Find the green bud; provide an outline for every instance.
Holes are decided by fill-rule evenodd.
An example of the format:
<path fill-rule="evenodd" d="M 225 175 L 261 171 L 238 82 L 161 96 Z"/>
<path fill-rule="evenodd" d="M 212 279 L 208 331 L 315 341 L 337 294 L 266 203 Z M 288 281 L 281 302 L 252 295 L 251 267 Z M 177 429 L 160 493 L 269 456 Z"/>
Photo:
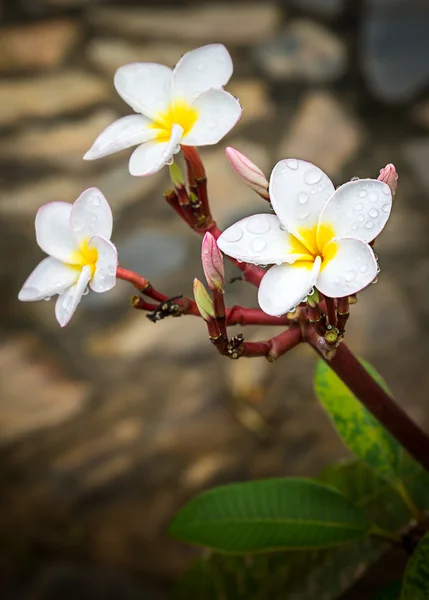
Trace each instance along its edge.
<path fill-rule="evenodd" d="M 214 307 L 212 299 L 207 291 L 205 287 L 198 279 L 194 279 L 193 289 L 195 301 L 198 309 L 203 319 L 208 322 L 215 318 L 215 314 Z"/>
<path fill-rule="evenodd" d="M 175 187 L 179 187 L 184 185 L 185 184 L 185 180 L 182 172 L 180 168 L 177 164 L 178 163 L 173 162 L 169 167 L 170 177 L 172 182 Z"/>

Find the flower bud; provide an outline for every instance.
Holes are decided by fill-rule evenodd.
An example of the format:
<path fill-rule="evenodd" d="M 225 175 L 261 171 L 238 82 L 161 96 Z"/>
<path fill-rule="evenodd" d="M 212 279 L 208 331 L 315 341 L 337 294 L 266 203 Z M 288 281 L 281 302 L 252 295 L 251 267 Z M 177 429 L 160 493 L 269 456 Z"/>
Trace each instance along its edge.
<path fill-rule="evenodd" d="M 268 187 L 268 180 L 260 169 L 244 155 L 231 147 L 227 147 L 226 150 L 227 158 L 234 169 L 252 189 L 265 199 L 269 200 Z"/>
<path fill-rule="evenodd" d="M 223 291 L 223 285 L 225 279 L 223 257 L 221 252 L 214 237 L 211 233 L 207 232 L 203 238 L 202 247 L 202 262 L 203 268 L 208 285 L 211 290 Z"/>
<path fill-rule="evenodd" d="M 392 193 L 392 197 L 394 196 L 397 188 L 398 175 L 395 167 L 393 164 L 389 164 L 380 170 L 380 174 L 378 180 L 382 181 L 387 184 L 390 188 Z"/>
<path fill-rule="evenodd" d="M 178 163 L 173 162 L 169 167 L 170 177 L 172 182 L 176 189 L 178 187 L 184 186 L 185 182 L 183 174 L 180 168 L 177 164 Z"/>
<path fill-rule="evenodd" d="M 215 318 L 215 314 L 213 302 L 209 294 L 204 286 L 198 279 L 194 279 L 193 288 L 194 296 L 197 307 L 203 319 L 208 322 Z"/>

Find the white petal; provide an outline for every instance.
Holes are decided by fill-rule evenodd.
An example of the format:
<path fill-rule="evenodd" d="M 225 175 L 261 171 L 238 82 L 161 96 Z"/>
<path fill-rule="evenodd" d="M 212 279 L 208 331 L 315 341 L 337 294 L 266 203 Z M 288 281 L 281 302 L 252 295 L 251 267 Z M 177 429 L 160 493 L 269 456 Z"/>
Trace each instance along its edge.
<path fill-rule="evenodd" d="M 71 225 L 75 236 L 79 243 L 88 242 L 92 236 L 97 235 L 110 239 L 113 225 L 113 219 L 110 207 L 106 199 L 100 190 L 96 188 L 89 188 L 83 192 L 73 205 L 71 215 Z"/>
<path fill-rule="evenodd" d="M 116 72 L 114 78 L 114 84 L 118 93 L 123 99 L 130 106 L 137 112 L 141 113 L 151 119 L 155 119 L 159 114 L 166 111 L 171 100 L 172 70 L 165 66 L 154 63 L 132 63 L 121 67 Z"/>
<path fill-rule="evenodd" d="M 389 217 L 392 204 L 392 196 L 389 186 L 382 181 L 370 179 L 351 181 L 339 187 L 322 212 L 320 219 L 321 224 L 331 225 L 335 233 L 335 237 L 352 237 L 368 242 L 372 241 L 383 229 Z"/>
<path fill-rule="evenodd" d="M 241 117 L 242 109 L 239 102 L 230 94 L 222 90 L 216 90 L 212 89 L 204 93 L 197 98 L 191 106 L 198 111 L 198 117 L 194 125 L 183 139 L 185 145 L 199 146 L 216 144 L 228 133 Z"/>
<path fill-rule="evenodd" d="M 118 256 L 116 248 L 111 242 L 104 238 L 99 236 L 95 236 L 90 240 L 89 249 L 96 248 L 98 252 L 98 258 L 96 265 L 95 272 L 91 280 L 90 285 L 91 289 L 99 293 L 107 291 L 113 288 L 116 283 L 116 271 L 118 263 Z"/>
<path fill-rule="evenodd" d="M 78 265 L 79 261 L 74 255 L 79 248 L 78 243 L 73 233 L 70 220 L 72 211 L 72 204 L 61 202 L 52 202 L 41 207 L 37 212 L 35 221 L 36 239 L 38 244 L 43 251 L 60 261 Z"/>
<path fill-rule="evenodd" d="M 69 322 L 77 307 L 86 289 L 91 278 L 91 270 L 89 266 L 84 266 L 80 273 L 78 281 L 64 292 L 63 294 L 58 297 L 55 307 L 55 314 L 58 321 L 62 328 Z"/>
<path fill-rule="evenodd" d="M 226 48 L 220 44 L 210 44 L 186 53 L 177 63 L 173 73 L 173 92 L 174 98 L 185 100 L 190 104 L 202 93 L 210 89 L 218 89 L 223 87 L 229 80 L 233 71 L 233 67 L 232 60 Z"/>
<path fill-rule="evenodd" d="M 357 292 L 367 286 L 376 277 L 377 271 L 377 263 L 373 252 L 370 246 L 366 243 L 356 239 L 346 238 L 333 240 L 324 247 L 325 254 L 329 253 L 330 247 L 335 244 L 337 246 L 332 251 L 333 256 L 327 263 L 323 262 L 316 286 L 325 295 L 329 297 L 343 297 Z"/>
<path fill-rule="evenodd" d="M 291 233 L 293 233 L 304 242 L 302 231 L 316 227 L 323 207 L 335 191 L 334 185 L 325 173 L 313 164 L 303 160 L 291 158 L 282 160 L 275 166 L 272 172 L 269 185 L 269 192 L 272 205 L 278 217 Z M 313 247 L 313 251 L 318 250 Z"/>
<path fill-rule="evenodd" d="M 52 257 L 47 257 L 40 262 L 33 271 L 23 285 L 18 295 L 18 299 L 22 301 L 35 301 L 45 299 L 57 294 L 62 294 L 65 290 L 76 282 L 79 276 L 80 271 Z"/>
<path fill-rule="evenodd" d="M 183 128 L 178 125 L 173 125 L 170 141 L 166 142 L 150 141 L 141 145 L 135 150 L 131 156 L 129 164 L 130 175 L 141 176 L 152 174 L 160 170 L 163 166 L 169 162 L 177 150 L 183 134 Z"/>
<path fill-rule="evenodd" d="M 315 263 L 307 262 L 297 262 L 293 265 L 285 264 L 271 267 L 264 276 L 261 281 L 258 293 L 258 301 L 261 308 L 265 313 L 274 316 L 281 316 L 295 307 L 306 297 L 315 284 L 320 269 L 321 257 L 316 257 Z"/>
<path fill-rule="evenodd" d="M 225 230 L 217 240 L 219 248 L 227 255 L 242 261 L 257 264 L 281 264 L 285 262 L 293 262 L 299 258 L 305 258 L 312 261 L 312 256 L 307 253 L 304 247 L 288 233 L 280 228 L 281 223 L 275 215 L 265 214 L 260 214 L 244 218 Z"/>
<path fill-rule="evenodd" d="M 97 138 L 92 146 L 84 156 L 84 160 L 94 160 L 144 142 L 154 138 L 156 133 L 152 126 L 153 121 L 142 115 L 130 115 L 117 120 L 105 129 L 102 132 Z"/>

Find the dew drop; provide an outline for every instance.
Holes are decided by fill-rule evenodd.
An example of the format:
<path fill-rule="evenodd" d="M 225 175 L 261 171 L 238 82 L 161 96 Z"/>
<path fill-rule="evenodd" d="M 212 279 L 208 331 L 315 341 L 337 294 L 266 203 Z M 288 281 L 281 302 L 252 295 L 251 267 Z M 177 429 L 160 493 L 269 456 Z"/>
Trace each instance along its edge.
<path fill-rule="evenodd" d="M 387 203 L 382 206 L 382 211 L 386 213 L 389 213 L 390 211 L 390 204 Z"/>
<path fill-rule="evenodd" d="M 266 242 L 263 238 L 256 238 L 252 240 L 250 245 L 253 251 L 255 252 L 259 252 L 263 251 L 266 247 L 267 243 Z"/>
<path fill-rule="evenodd" d="M 369 193 L 365 190 L 361 190 L 359 194 L 360 197 L 362 198 L 366 198 L 368 194 Z"/>
<path fill-rule="evenodd" d="M 313 188 L 310 190 L 310 194 L 315 195 L 317 193 L 315 188 Z"/>
<path fill-rule="evenodd" d="M 243 263 L 243 260 L 241 259 L 237 259 L 238 264 L 239 263 Z"/>
<path fill-rule="evenodd" d="M 89 294 L 89 287 L 87 286 L 83 292 L 82 295 L 85 296 Z"/>
<path fill-rule="evenodd" d="M 378 278 L 376 276 L 375 279 L 370 283 L 375 284 L 378 282 Z"/>
<path fill-rule="evenodd" d="M 339 285 L 341 281 L 341 278 L 340 277 L 336 277 L 334 280 L 334 283 L 337 285 Z"/>
<path fill-rule="evenodd" d="M 383 193 L 387 196 L 391 196 L 391 192 L 390 187 L 386 184 L 385 184 L 382 189 L 383 189 Z"/>
<path fill-rule="evenodd" d="M 280 230 L 285 231 L 287 230 L 285 225 L 282 223 L 281 222 L 279 226 Z"/>
<path fill-rule="evenodd" d="M 300 204 L 304 204 L 308 201 L 309 197 L 307 193 L 305 192 L 300 192 L 297 197 L 298 201 Z"/>
<path fill-rule="evenodd" d="M 304 174 L 304 182 L 310 185 L 316 184 L 317 183 L 321 180 L 322 176 L 322 174 L 320 170 L 316 168 L 312 168 Z"/>
<path fill-rule="evenodd" d="M 380 268 L 377 264 L 376 274 L 378 275 L 379 274 L 381 269 Z"/>
<path fill-rule="evenodd" d="M 304 212 L 302 213 L 297 217 L 301 220 L 303 220 L 309 217 L 310 215 L 310 213 L 308 212 Z"/>
<path fill-rule="evenodd" d="M 356 176 L 355 176 L 351 178 L 351 181 L 358 181 L 360 178 Z"/>
<path fill-rule="evenodd" d="M 374 203 L 378 202 L 379 198 L 378 194 L 376 192 L 372 192 L 369 198 L 372 203 Z"/>
<path fill-rule="evenodd" d="M 181 148 L 180 145 L 181 144 L 177 144 L 174 149 L 173 153 L 175 154 L 179 153 Z"/>
<path fill-rule="evenodd" d="M 288 167 L 293 170 L 297 170 L 299 168 L 299 164 L 297 160 L 295 159 L 287 159 L 286 162 L 287 167 Z"/>
<path fill-rule="evenodd" d="M 347 270 L 345 274 L 345 279 L 348 283 L 349 282 L 353 281 L 356 277 L 357 274 L 356 271 L 352 270 Z"/>
<path fill-rule="evenodd" d="M 265 268 L 269 265 L 265 264 L 260 264 L 259 266 L 262 268 Z"/>
<path fill-rule="evenodd" d="M 365 264 L 364 264 L 360 266 L 360 272 L 363 273 L 367 272 L 368 268 L 369 267 Z"/>
<path fill-rule="evenodd" d="M 358 229 L 359 225 L 357 223 L 353 223 L 351 228 L 354 232 L 355 231 Z"/>
<path fill-rule="evenodd" d="M 255 234 L 262 234 L 267 233 L 270 229 L 270 223 L 268 219 L 263 216 L 255 216 L 249 219 L 245 224 L 245 227 L 248 232 Z"/>
<path fill-rule="evenodd" d="M 355 205 L 355 210 L 357 211 L 361 211 L 363 208 L 363 203 L 360 202 Z"/>
<path fill-rule="evenodd" d="M 166 161 L 166 165 L 172 165 L 174 161 L 174 159 L 175 158 L 171 157 Z"/>
<path fill-rule="evenodd" d="M 82 231 L 84 229 L 85 223 L 80 219 L 77 219 L 73 220 L 73 230 L 76 232 Z"/>
<path fill-rule="evenodd" d="M 45 297 L 44 300 L 45 301 L 47 302 L 50 301 L 51 297 Z"/>
<path fill-rule="evenodd" d="M 374 226 L 374 222 L 369 220 L 365 224 L 365 228 L 369 230 L 373 228 Z"/>
<path fill-rule="evenodd" d="M 235 225 L 225 230 L 223 234 L 222 234 L 224 239 L 228 242 L 235 243 L 233 242 L 238 242 L 243 236 L 243 232 L 239 225 Z"/>
<path fill-rule="evenodd" d="M 379 211 L 377 209 L 373 208 L 369 210 L 369 216 L 373 218 L 377 218 L 379 215 Z"/>

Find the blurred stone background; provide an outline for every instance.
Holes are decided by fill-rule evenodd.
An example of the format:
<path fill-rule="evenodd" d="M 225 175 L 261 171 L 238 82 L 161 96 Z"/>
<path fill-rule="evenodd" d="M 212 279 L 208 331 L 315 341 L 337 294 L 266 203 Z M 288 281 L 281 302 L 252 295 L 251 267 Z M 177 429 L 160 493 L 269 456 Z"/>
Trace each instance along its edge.
<path fill-rule="evenodd" d="M 0 597 L 7 599 L 43 600 L 59 598 L 162 599 L 197 551 L 168 539 L 165 526 L 178 507 L 200 490 L 222 482 L 281 475 L 315 475 L 327 464 L 347 455 L 313 396 L 311 380 L 316 357 L 303 347 L 271 365 L 261 359 L 230 362 L 217 356 L 207 340 L 205 326 L 189 317 L 152 323 L 128 306 L 132 290 L 121 281 L 110 294 L 86 296 L 68 328 L 61 330 L 54 319 L 53 303 L 18 304 L 16 296 L 21 284 L 42 256 L 34 240 L 34 212 L 51 200 L 73 201 L 85 187 L 98 186 L 110 201 L 115 217 L 114 236 L 122 265 L 140 272 L 167 294 L 191 294 L 192 278 L 203 276 L 199 260 L 200 241 L 175 218 L 161 196 L 169 181 L 165 171 L 148 178 L 132 178 L 127 171 L 128 151 L 89 164 L 80 159 L 102 128 L 130 110 L 113 91 L 112 76 L 117 66 L 134 61 L 156 61 L 173 66 L 183 52 L 212 41 L 225 42 L 233 56 L 236 71 L 228 89 L 242 100 L 244 120 L 216 147 L 203 150 L 214 214 L 221 226 L 268 207 L 241 186 L 224 159 L 224 148 L 231 144 L 252 158 L 268 175 L 277 160 L 291 155 L 316 162 L 339 184 L 353 177 L 376 177 L 385 163 L 394 162 L 401 176 L 392 218 L 376 246 L 382 270 L 377 284 L 364 291 L 354 309 L 346 338 L 352 349 L 372 362 L 387 379 L 401 405 L 424 427 L 429 428 L 428 326 L 429 322 L 429 6 L 425 0 L 321 0 L 198 2 L 63 0 L 0 0 L 0 216 L 1 220 L 0 465 Z M 255 290 L 239 281 L 227 287 L 227 302 L 256 305 Z M 274 331 L 249 327 L 248 339 L 267 339 Z"/>

